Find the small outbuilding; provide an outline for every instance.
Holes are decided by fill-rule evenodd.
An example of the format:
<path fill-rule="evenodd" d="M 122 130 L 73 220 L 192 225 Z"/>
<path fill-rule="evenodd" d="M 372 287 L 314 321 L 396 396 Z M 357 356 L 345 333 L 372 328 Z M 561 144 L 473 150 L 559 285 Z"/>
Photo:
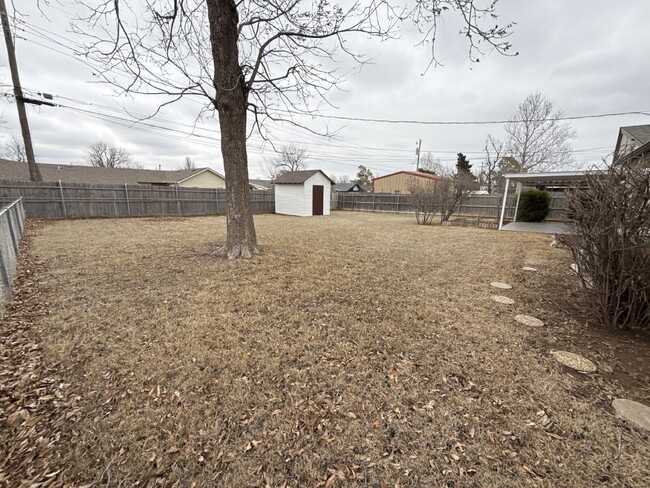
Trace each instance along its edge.
<path fill-rule="evenodd" d="M 275 212 L 279 214 L 301 216 L 330 215 L 331 190 L 334 183 L 322 170 L 305 170 L 303 171 L 292 171 L 284 173 L 273 181 L 275 192 Z"/>

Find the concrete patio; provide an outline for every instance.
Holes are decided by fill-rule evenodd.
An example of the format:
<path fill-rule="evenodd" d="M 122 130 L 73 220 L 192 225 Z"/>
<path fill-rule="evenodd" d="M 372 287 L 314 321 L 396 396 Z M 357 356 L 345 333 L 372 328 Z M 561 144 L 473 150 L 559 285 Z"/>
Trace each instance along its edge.
<path fill-rule="evenodd" d="M 557 222 L 513 222 L 503 226 L 501 230 L 506 231 L 529 232 L 535 233 L 556 234 L 567 234 L 571 233 L 571 229 L 569 225 Z"/>

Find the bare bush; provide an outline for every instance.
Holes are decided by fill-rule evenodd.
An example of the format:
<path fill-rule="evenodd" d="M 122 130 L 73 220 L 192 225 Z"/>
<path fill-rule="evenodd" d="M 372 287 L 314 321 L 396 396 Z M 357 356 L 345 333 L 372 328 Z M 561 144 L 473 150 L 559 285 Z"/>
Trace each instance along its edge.
<path fill-rule="evenodd" d="M 468 174 L 461 174 L 454 179 L 443 178 L 436 180 L 424 180 L 413 178 L 410 183 L 408 189 L 411 194 L 412 204 L 415 209 L 417 223 L 421 225 L 430 225 L 435 215 L 440 213 L 440 223 L 444 222 L 448 220 L 457 208 L 459 204 L 469 196 L 470 192 L 477 188 L 477 182 Z"/>
<path fill-rule="evenodd" d="M 650 328 L 650 311 L 648 305 L 650 290 L 650 171 L 640 160 L 625 159 L 615 162 L 605 171 L 592 171 L 586 178 L 584 185 L 567 194 L 569 202 L 569 215 L 575 227 L 576 234 L 562 239 L 569 247 L 577 264 L 577 271 L 583 283 L 594 300 L 600 322 L 610 327 L 645 329 Z"/>
<path fill-rule="evenodd" d="M 437 181 L 433 180 L 428 180 L 424 181 L 420 179 L 413 178 L 410 183 L 408 189 L 411 194 L 411 201 L 415 210 L 416 220 L 419 225 L 430 225 L 436 213 L 439 212 L 438 199 L 436 188 Z"/>

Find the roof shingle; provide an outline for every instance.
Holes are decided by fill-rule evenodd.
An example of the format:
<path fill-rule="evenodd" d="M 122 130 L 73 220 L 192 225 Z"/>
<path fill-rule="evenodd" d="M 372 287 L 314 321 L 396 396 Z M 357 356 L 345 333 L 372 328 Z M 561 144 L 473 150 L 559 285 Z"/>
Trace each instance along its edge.
<path fill-rule="evenodd" d="M 334 184 L 335 183 L 320 170 L 304 170 L 300 171 L 292 171 L 286 172 L 276 178 L 272 183 L 277 184 L 301 184 L 311 177 L 315 174 L 320 172 L 329 180 Z"/>

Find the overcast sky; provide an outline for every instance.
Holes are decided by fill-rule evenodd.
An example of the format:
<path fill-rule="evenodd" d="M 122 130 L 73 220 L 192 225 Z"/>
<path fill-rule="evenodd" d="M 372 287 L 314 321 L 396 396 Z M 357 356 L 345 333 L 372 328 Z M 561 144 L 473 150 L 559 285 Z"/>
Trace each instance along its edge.
<path fill-rule="evenodd" d="M 416 46 L 417 38 L 406 31 L 400 39 L 386 42 L 350 37 L 348 44 L 374 61 L 347 75 L 343 84 L 328 97 L 335 107 L 323 107 L 321 115 L 402 120 L 441 121 L 491 121 L 508 119 L 527 95 L 538 90 L 552 100 L 555 107 L 570 116 L 576 116 L 650 110 L 650 35 L 646 26 L 650 15 L 650 0 L 606 1 L 602 0 L 501 0 L 497 6 L 501 22 L 516 22 L 510 40 L 519 56 L 507 57 L 492 53 L 477 63 L 469 63 L 465 43 L 454 20 L 444 20 L 436 51 L 443 65 L 425 71 L 430 58 L 428 47 Z M 55 103 L 89 111 L 85 113 L 62 107 L 28 107 L 28 114 L 38 161 L 50 163 L 83 163 L 85 147 L 99 139 L 125 148 L 147 169 L 176 169 L 188 155 L 200 167 L 208 166 L 223 173 L 216 120 L 199 120 L 193 136 L 189 135 L 201 106 L 196 100 L 183 101 L 166 108 L 146 125 L 131 125 L 128 113 L 151 114 L 157 105 L 153 99 L 117 97 L 111 87 L 97 82 L 95 71 L 74 54 L 74 44 L 84 41 L 69 30 L 69 11 L 56 5 L 45 7 L 47 19 L 35 8 L 36 0 L 16 2 L 24 15 L 16 24 L 16 47 L 22 84 L 34 97 L 38 92 L 53 94 Z M 317 137 L 304 130 L 287 126 L 272 126 L 273 140 L 279 145 L 291 142 L 306 148 L 309 154 L 308 167 L 322 170 L 332 177 L 353 176 L 359 163 L 369 167 L 376 176 L 415 167 L 415 145 L 420 138 L 423 150 L 452 166 L 456 152 L 463 152 L 478 169 L 486 135 L 504 136 L 501 124 L 453 125 L 393 124 L 337 120 L 320 117 L 296 120 L 318 131 L 325 126 L 337 132 L 333 138 Z M 601 160 L 613 151 L 619 126 L 650 124 L 650 115 L 628 115 L 571 121 L 578 134 L 573 143 L 577 164 L 584 167 Z M 262 177 L 261 164 L 273 155 L 273 148 L 256 136 L 249 141 L 249 164 L 251 177 Z M 5 121 L 0 131 L 4 143 L 11 134 L 20 134 L 15 107 L 6 96 L 0 105 Z M 2 94 L 11 92 L 5 48 L 0 49 Z"/>

